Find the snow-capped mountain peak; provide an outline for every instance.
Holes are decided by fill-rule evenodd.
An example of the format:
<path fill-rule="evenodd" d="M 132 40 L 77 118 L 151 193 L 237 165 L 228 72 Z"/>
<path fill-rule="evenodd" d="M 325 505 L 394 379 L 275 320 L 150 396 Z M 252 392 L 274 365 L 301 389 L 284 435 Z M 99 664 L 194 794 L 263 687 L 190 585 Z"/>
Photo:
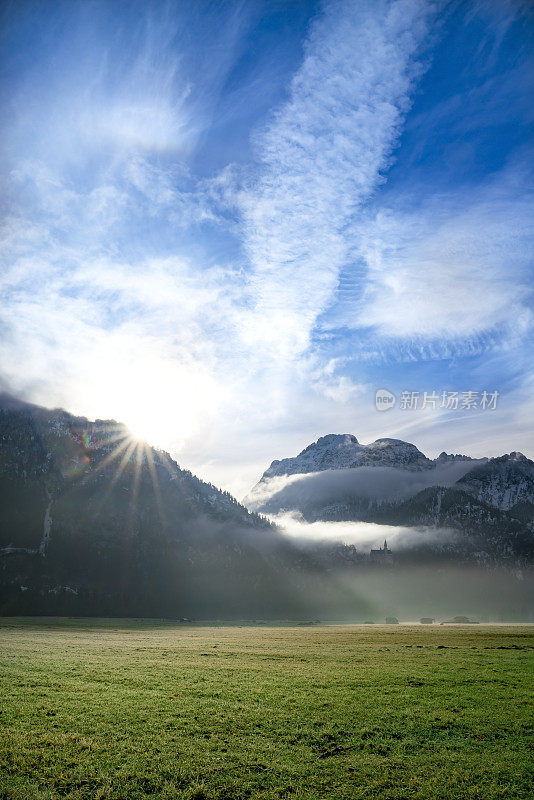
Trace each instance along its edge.
<path fill-rule="evenodd" d="M 452 463 L 470 461 L 476 460 L 471 457 L 463 454 L 449 454 L 444 451 L 443 450 L 435 460 L 436 464 Z M 483 459 L 483 461 L 487 461 L 487 459 Z"/>
<path fill-rule="evenodd" d="M 534 463 L 520 452 L 514 451 L 509 454 L 487 460 L 487 462 L 475 468 L 465 475 L 459 482 L 464 490 L 469 492 L 478 499 L 502 510 L 509 510 L 522 503 L 534 504 Z"/>
<path fill-rule="evenodd" d="M 416 471 L 432 468 L 433 462 L 417 449 L 415 445 L 401 440 L 389 438 L 381 438 L 367 445 L 360 444 L 353 434 L 327 434 L 308 446 L 295 457 L 273 461 L 262 477 L 262 481 L 275 476 L 302 474 L 327 470 L 349 469 L 364 466 L 393 466 Z"/>

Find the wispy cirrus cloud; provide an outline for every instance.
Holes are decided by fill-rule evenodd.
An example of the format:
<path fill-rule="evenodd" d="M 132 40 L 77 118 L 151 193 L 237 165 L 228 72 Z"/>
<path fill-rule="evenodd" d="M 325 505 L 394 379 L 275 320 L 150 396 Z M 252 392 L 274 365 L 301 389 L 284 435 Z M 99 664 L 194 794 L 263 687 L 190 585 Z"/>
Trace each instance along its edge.
<path fill-rule="evenodd" d="M 291 83 L 288 101 L 275 113 L 272 121 L 256 140 L 259 159 L 259 177 L 241 199 L 244 227 L 244 246 L 252 266 L 250 282 L 257 312 L 248 332 L 256 345 L 266 342 L 280 354 L 296 355 L 307 348 L 316 318 L 332 302 L 341 269 L 346 262 L 354 236 L 354 215 L 380 182 L 400 133 L 403 118 L 410 106 L 410 94 L 422 68 L 418 57 L 435 4 L 414 0 L 380 2 L 334 2 L 327 5 L 312 26 L 305 48 L 303 64 Z"/>
<path fill-rule="evenodd" d="M 528 166 L 524 162 L 505 169 L 475 190 L 466 187 L 460 192 L 427 196 L 423 206 L 419 201 L 411 211 L 408 198 L 398 198 L 396 207 L 382 208 L 373 216 L 367 215 L 361 223 L 357 253 L 367 269 L 360 296 L 343 306 L 336 323 L 352 327 L 369 327 L 378 335 L 413 345 L 414 340 L 434 343 L 436 352 L 463 342 L 468 350 L 476 337 L 491 337 L 492 332 L 499 331 L 498 340 L 525 334 L 532 324 L 532 291 L 530 283 L 532 263 L 531 245 L 534 240 L 534 196 L 530 187 Z"/>

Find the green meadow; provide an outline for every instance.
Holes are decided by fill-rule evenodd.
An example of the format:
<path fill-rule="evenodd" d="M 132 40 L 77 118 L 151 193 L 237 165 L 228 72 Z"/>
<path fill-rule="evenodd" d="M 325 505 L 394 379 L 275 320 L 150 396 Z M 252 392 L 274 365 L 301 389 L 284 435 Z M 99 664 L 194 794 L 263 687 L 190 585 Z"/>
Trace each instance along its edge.
<path fill-rule="evenodd" d="M 1 702 L 0 795 L 1 800 L 88 799 L 229 800 L 289 798 L 384 798 L 399 799 L 532 798 L 532 690 L 534 635 L 529 626 L 250 626 L 200 627 L 153 621 L 8 618 L 0 621 Z"/>

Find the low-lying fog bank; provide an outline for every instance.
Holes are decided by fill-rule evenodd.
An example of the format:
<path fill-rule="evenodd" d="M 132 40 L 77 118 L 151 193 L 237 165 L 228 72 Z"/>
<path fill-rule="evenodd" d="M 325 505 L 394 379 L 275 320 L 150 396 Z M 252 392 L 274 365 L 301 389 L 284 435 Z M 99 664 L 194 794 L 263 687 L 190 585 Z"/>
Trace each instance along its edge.
<path fill-rule="evenodd" d="M 454 536 L 454 532 L 442 528 L 438 529 L 425 526 L 415 527 L 394 526 L 363 522 L 307 522 L 299 512 L 287 512 L 274 515 L 267 515 L 269 519 L 291 538 L 294 544 L 313 542 L 341 543 L 355 546 L 363 553 L 382 545 L 386 538 L 390 548 L 397 551 L 410 549 L 411 547 L 449 540 Z"/>
<path fill-rule="evenodd" d="M 316 508 L 326 504 L 342 503 L 352 498 L 367 498 L 372 501 L 384 503 L 401 501 L 415 495 L 422 490 L 433 486 L 450 487 L 481 461 L 472 461 L 441 464 L 432 469 L 417 471 L 381 466 L 350 468 L 339 470 L 327 470 L 312 473 L 280 476 L 264 479 L 253 488 L 243 501 L 250 510 L 275 513 L 280 509 Z"/>
<path fill-rule="evenodd" d="M 365 598 L 371 614 L 368 621 L 383 622 L 387 616 L 405 620 L 417 620 L 423 617 L 430 617 L 440 621 L 450 620 L 457 616 L 464 616 L 483 622 L 534 621 L 534 592 L 532 571 L 516 574 L 501 569 L 491 570 L 447 567 L 443 569 L 429 568 L 403 568 L 388 570 L 361 571 L 356 575 L 340 574 L 339 579 L 348 587 L 357 590 L 359 596 Z"/>
<path fill-rule="evenodd" d="M 353 609 L 345 608 L 344 615 L 348 621 L 363 621 L 384 622 L 386 617 L 410 620 L 431 617 L 443 622 L 456 616 L 465 616 L 481 621 L 534 621 L 534 575 L 532 570 L 515 568 L 431 563 L 418 565 L 410 562 L 409 555 L 417 548 L 451 541 L 459 532 L 425 527 L 418 528 L 400 527 L 357 522 L 305 522 L 300 515 L 287 513 L 271 516 L 272 520 L 292 542 L 304 550 L 340 545 L 354 545 L 363 562 L 337 566 L 330 570 L 332 580 L 343 594 L 347 592 L 356 599 Z M 382 565 L 370 562 L 368 558 L 370 550 L 383 545 L 385 539 L 393 554 L 392 563 Z"/>

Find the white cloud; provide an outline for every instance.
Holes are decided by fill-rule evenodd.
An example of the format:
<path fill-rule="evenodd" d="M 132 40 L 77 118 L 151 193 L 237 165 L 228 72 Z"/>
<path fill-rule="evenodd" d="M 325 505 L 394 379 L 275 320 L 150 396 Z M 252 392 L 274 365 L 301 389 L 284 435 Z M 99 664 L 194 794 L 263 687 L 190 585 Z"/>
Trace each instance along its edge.
<path fill-rule="evenodd" d="M 457 340 L 489 333 L 493 329 L 506 328 L 508 335 L 524 333 L 531 324 L 529 276 L 532 262 L 534 196 L 529 188 L 523 185 L 525 169 L 510 169 L 502 172 L 487 186 L 478 188 L 474 194 L 468 187 L 450 197 L 431 197 L 424 206 L 411 213 L 395 209 L 383 209 L 362 224 L 359 251 L 365 261 L 368 271 L 360 300 L 343 313 L 342 323 L 354 327 L 372 326 L 383 337 Z"/>
<path fill-rule="evenodd" d="M 316 318 L 333 299 L 339 274 L 347 258 L 353 234 L 350 226 L 356 211 L 375 189 L 389 163 L 420 67 L 414 59 L 426 31 L 432 4 L 415 0 L 381 1 L 377 2 L 332 2 L 314 22 L 306 45 L 303 64 L 291 83 L 289 101 L 277 111 L 270 125 L 257 138 L 260 163 L 260 178 L 241 198 L 245 230 L 245 248 L 253 268 L 250 282 L 255 304 L 255 315 L 244 335 L 258 346 L 275 347 L 279 355 L 291 357 L 306 350 Z"/>

